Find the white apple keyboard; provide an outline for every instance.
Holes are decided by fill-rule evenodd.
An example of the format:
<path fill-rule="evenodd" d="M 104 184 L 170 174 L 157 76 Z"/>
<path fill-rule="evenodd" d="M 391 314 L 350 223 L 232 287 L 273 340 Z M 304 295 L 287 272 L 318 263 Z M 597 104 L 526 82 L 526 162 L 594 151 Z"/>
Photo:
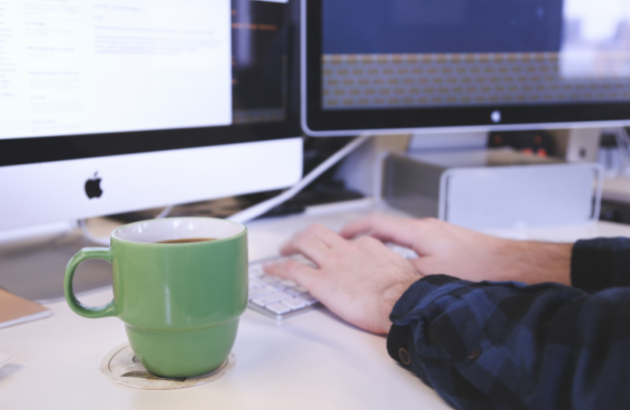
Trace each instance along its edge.
<path fill-rule="evenodd" d="M 282 258 L 278 257 L 249 263 L 249 292 L 248 307 L 256 311 L 278 320 L 282 320 L 317 308 L 322 307 L 321 303 L 316 299 L 304 288 L 292 281 L 265 274 L 263 267 L 264 262 Z M 388 243 L 387 246 L 407 259 L 418 258 L 417 254 L 411 249 Z M 308 265 L 315 266 L 311 261 L 301 255 L 294 255 L 289 258 Z"/>

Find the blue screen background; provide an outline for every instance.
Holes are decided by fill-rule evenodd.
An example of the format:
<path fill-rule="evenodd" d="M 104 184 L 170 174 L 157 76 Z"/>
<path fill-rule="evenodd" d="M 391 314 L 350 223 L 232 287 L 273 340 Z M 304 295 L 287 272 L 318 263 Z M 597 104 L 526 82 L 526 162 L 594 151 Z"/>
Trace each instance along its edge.
<path fill-rule="evenodd" d="M 562 40 L 562 0 L 323 0 L 323 54 L 469 53 L 554 52 L 559 52 Z"/>

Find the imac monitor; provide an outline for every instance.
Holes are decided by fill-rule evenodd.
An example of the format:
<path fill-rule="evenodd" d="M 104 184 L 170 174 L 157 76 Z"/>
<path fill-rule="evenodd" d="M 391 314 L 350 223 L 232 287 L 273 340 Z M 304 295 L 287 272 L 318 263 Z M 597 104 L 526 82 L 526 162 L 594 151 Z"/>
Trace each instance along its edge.
<path fill-rule="evenodd" d="M 523 129 L 591 127 L 628 125 L 630 117 L 630 0 L 605 0 L 601 2 L 581 0 L 303 0 L 302 53 L 302 127 L 312 136 L 349 135 L 407 130 L 452 132 Z"/>
<path fill-rule="evenodd" d="M 296 119 L 289 108 L 296 92 L 291 87 L 294 61 L 291 32 L 294 2 L 282 1 L 223 0 L 139 1 L 134 0 L 78 1 L 11 0 L 0 3 L 0 231 L 233 195 L 283 188 L 298 181 L 302 172 L 302 141 Z"/>

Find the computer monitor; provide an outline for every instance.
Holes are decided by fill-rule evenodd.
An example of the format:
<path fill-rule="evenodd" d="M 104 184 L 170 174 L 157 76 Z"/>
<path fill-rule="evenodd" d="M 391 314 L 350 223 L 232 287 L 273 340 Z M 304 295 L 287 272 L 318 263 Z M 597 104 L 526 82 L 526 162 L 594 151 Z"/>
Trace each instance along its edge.
<path fill-rule="evenodd" d="M 161 206 L 287 187 L 302 178 L 302 145 L 297 118 L 291 110 L 297 95 L 291 85 L 295 59 L 291 35 L 294 9 L 289 1 L 212 0 L 147 1 L 123 0 L 55 2 L 36 0 L 0 2 L 0 218 L 0 231 Z"/>
<path fill-rule="evenodd" d="M 577 0 L 303 0 L 302 21 L 302 126 L 306 133 L 315 136 L 371 134 L 398 132 L 471 132 L 475 131 L 617 126 L 630 125 L 630 0 L 606 0 L 602 2 Z"/>

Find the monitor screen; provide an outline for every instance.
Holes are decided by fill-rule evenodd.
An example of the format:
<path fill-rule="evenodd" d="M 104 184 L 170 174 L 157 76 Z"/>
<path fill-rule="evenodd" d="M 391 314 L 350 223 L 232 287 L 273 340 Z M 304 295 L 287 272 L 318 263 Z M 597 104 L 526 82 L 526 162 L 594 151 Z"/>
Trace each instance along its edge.
<path fill-rule="evenodd" d="M 230 22 L 226 17 L 230 12 L 229 3 L 198 0 L 184 0 L 175 9 L 169 0 L 149 2 L 35 2 L 17 3 L 4 13 L 5 27 L 2 111 L 6 116 L 0 134 L 0 138 L 68 135 L 227 125 L 232 124 L 231 95 L 231 43 Z M 10 18 L 13 13 L 23 18 Z"/>
<path fill-rule="evenodd" d="M 306 54 L 306 127 L 312 131 L 396 128 L 474 126 L 500 124 L 504 127 L 596 121 L 626 120 L 630 115 L 630 0 L 607 0 L 603 3 L 581 0 L 316 0 L 308 2 L 305 34 Z"/>
<path fill-rule="evenodd" d="M 51 2 L 42 0 L 16 1 L 0 3 L 0 110 L 2 114 L 0 132 L 0 166 L 225 144 L 291 137 L 299 134 L 287 117 L 288 82 L 290 74 L 289 33 L 290 15 L 286 2 L 240 0 L 226 1 L 184 0 L 176 3 L 166 0 L 148 2 L 120 0 Z"/>

